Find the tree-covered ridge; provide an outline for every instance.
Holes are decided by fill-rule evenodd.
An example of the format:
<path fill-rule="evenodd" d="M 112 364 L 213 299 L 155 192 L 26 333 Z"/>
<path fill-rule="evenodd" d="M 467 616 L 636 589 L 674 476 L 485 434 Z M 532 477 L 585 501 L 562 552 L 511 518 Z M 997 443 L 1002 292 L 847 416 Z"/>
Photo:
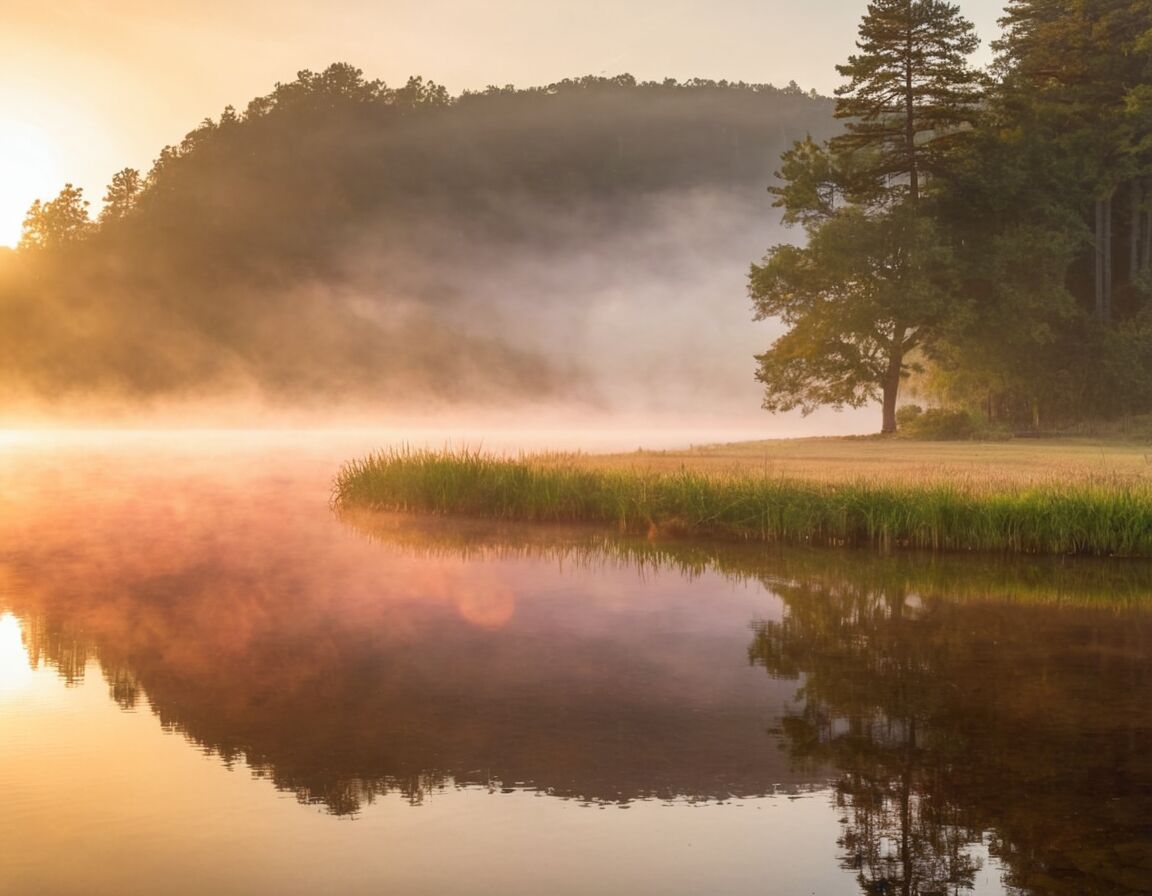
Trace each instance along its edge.
<path fill-rule="evenodd" d="M 778 140 L 782 114 L 790 130 L 801 123 L 819 128 L 828 105 L 795 89 L 706 81 L 637 83 L 631 76 L 583 78 L 525 90 L 503 87 L 451 98 L 442 86 L 415 77 L 398 90 L 364 78 L 359 70 L 339 63 L 318 74 L 307 71 L 250 103 L 242 114 L 227 108 L 217 121 L 206 120 L 178 146 L 165 148 L 146 177 L 138 200 L 141 222 L 188 226 L 183 213 L 196 215 L 196 230 L 219 229 L 224 222 L 199 220 L 201 214 L 227 212 L 226 233 L 245 233 L 259 244 L 275 246 L 278 237 L 300 247 L 341 238 L 332 232 L 332 224 L 357 225 L 368 215 L 437 211 L 449 214 L 482 213 L 493 195 L 560 201 L 699 184 L 726 185 L 765 182 L 772 163 L 764 148 Z M 284 215 L 290 215 L 298 230 L 285 227 Z"/>
<path fill-rule="evenodd" d="M 783 315 L 792 329 L 760 358 L 766 408 L 862 403 L 884 397 L 884 431 L 894 431 L 896 393 L 904 379 L 926 372 L 919 385 L 937 400 L 971 409 L 993 423 L 1049 428 L 1078 420 L 1152 411 L 1152 18 L 1152 6 L 1141 0 L 1010 0 L 991 75 L 972 71 L 964 61 L 977 44 L 957 7 L 935 0 L 877 0 L 862 19 L 858 52 L 843 67 L 836 113 L 846 128 L 825 144 L 805 140 L 783 155 L 776 192 L 787 222 L 805 225 L 808 247 L 777 246 L 751 274 L 751 294 L 759 315 Z M 878 231 L 877 239 L 862 239 L 864 227 Z"/>
<path fill-rule="evenodd" d="M 581 389 L 580 373 L 563 367 L 534 346 L 473 326 L 477 315 L 453 312 L 492 277 L 494 256 L 540 246 L 579 251 L 592 232 L 604 244 L 638 226 L 633 206 L 646 197 L 704 191 L 759 202 L 775 158 L 791 138 L 829 131 L 831 103 L 797 88 L 693 80 L 637 83 L 631 76 L 581 78 L 524 90 L 501 86 L 453 97 L 441 86 L 417 77 L 394 89 L 347 64 L 336 64 L 319 73 L 309 71 L 238 108 L 205 120 L 177 145 L 165 147 L 149 172 L 126 169 L 114 174 L 95 222 L 81 190 L 71 186 L 30 210 L 18 263 L 0 270 L 0 340 L 4 344 L 0 389 L 53 397 L 101 388 L 140 397 L 237 389 L 290 399 L 334 393 L 390 403 L 408 397 L 456 401 L 483 395 L 552 395 Z"/>

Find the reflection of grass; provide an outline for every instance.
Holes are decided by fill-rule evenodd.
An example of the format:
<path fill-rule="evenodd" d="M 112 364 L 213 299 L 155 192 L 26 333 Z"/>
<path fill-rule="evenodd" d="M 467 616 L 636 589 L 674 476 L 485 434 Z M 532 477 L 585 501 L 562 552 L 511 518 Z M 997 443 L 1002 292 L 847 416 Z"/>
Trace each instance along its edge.
<path fill-rule="evenodd" d="M 909 479 L 872 483 L 857 479 L 823 482 L 750 473 L 719 475 L 685 469 L 667 472 L 622 468 L 595 468 L 576 458 L 546 456 L 505 459 L 478 452 L 395 451 L 348 462 L 337 477 L 333 499 L 340 506 L 530 521 L 611 525 L 622 531 L 707 536 L 820 545 L 907 547 L 957 551 L 999 551 L 1015 553 L 1152 556 L 1152 486 L 1141 481 L 1091 480 L 982 488 L 940 481 Z"/>
<path fill-rule="evenodd" d="M 1067 606 L 1152 607 L 1152 564 L 1057 556 L 1003 557 L 903 552 L 882 556 L 870 551 L 779 546 L 767 548 L 760 543 L 635 537 L 580 527 L 396 514 L 353 509 L 340 511 L 341 519 L 378 543 L 420 556 L 478 561 L 540 560 L 568 568 L 633 568 L 642 573 L 668 570 L 691 579 L 711 572 L 736 581 L 755 581 L 774 591 L 799 585 L 823 588 L 830 594 L 846 589 L 860 589 L 931 600 L 1058 604 Z"/>

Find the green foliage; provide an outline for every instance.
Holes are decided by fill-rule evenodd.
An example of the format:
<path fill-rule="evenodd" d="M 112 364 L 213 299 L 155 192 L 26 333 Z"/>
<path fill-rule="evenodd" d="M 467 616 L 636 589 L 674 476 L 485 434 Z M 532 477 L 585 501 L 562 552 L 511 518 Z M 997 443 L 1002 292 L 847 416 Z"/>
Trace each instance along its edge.
<path fill-rule="evenodd" d="M 930 174 L 943 177 L 965 127 L 976 115 L 979 79 L 963 59 L 978 46 L 970 24 L 960 17 L 957 8 L 934 0 L 881 0 L 870 5 L 860 27 L 860 52 L 838 69 L 851 80 L 838 91 L 836 117 L 849 120 L 845 132 L 821 146 L 808 137 L 783 154 L 778 185 L 771 188 L 786 224 L 804 224 L 806 246 L 777 245 L 751 272 L 749 290 L 758 319 L 777 318 L 790 329 L 759 356 L 758 380 L 765 385 L 764 408 L 775 411 L 863 405 L 880 397 L 883 409 L 882 433 L 896 431 L 895 403 L 901 382 L 915 369 L 907 360 L 915 350 L 930 354 L 950 321 L 964 314 L 951 247 L 937 223 L 923 213 L 921 197 L 932 194 L 921 181 Z"/>
<path fill-rule="evenodd" d="M 688 471 L 666 474 L 581 469 L 556 458 L 510 460 L 475 452 L 393 451 L 346 463 L 332 487 L 336 507 L 489 517 L 538 522 L 589 523 L 616 526 L 622 531 L 661 532 L 820 545 L 869 545 L 885 549 L 903 547 L 937 550 L 976 550 L 1014 553 L 1152 556 L 1152 497 L 1147 488 L 1128 485 L 1047 486 L 980 494 L 949 485 L 874 485 L 863 482 L 831 485 L 763 477 L 713 477 Z"/>
<path fill-rule="evenodd" d="M 901 210 L 876 216 L 849 205 L 808 228 L 809 238 L 806 248 L 784 245 L 774 247 L 761 265 L 753 265 L 749 287 L 758 319 L 777 318 L 790 328 L 759 360 L 758 379 L 766 385 L 764 407 L 777 412 L 798 407 L 807 412 L 818 406 L 860 406 L 879 397 L 894 354 L 901 360 L 901 377 L 908 373 L 901 359 L 927 339 L 953 309 L 949 284 L 951 250 L 940 242 L 933 221 Z"/>
<path fill-rule="evenodd" d="M 942 408 L 930 408 L 925 410 L 916 405 L 905 405 L 897 410 L 896 414 L 900 435 L 907 438 L 942 441 L 999 438 L 1004 438 L 1011 435 L 1003 431 L 989 428 L 980 415 L 968 410 L 950 410 Z"/>
<path fill-rule="evenodd" d="M 797 142 L 782 154 L 780 167 L 776 174 L 779 182 L 768 189 L 776 198 L 775 205 L 783 209 L 782 221 L 786 224 L 817 224 L 835 213 L 838 181 L 842 179 L 835 168 L 836 161 L 825 145 L 818 144 L 809 136 Z"/>
<path fill-rule="evenodd" d="M 793 328 L 759 358 L 768 409 L 865 403 L 884 396 L 884 431 L 894 430 L 895 390 L 910 371 L 906 351 L 931 368 L 927 381 L 940 401 L 969 410 L 1000 428 L 1058 429 L 1087 418 L 1121 418 L 1152 408 L 1152 359 L 1147 348 L 1152 269 L 1152 6 L 1142 0 L 1088 0 L 1079 4 L 1011 0 L 1004 19 L 993 82 L 968 68 L 965 58 L 977 45 L 971 28 L 948 3 L 883 0 L 870 4 L 861 24 L 858 51 L 838 70 L 850 80 L 838 91 L 837 113 L 846 130 L 822 145 L 808 139 L 784 155 L 774 193 L 788 223 L 804 224 L 809 240 L 804 248 L 778 247 L 752 272 L 751 291 L 760 316 L 777 315 Z M 932 219 L 934 253 L 910 240 L 902 262 L 881 242 L 864 238 L 825 244 L 817 237 L 855 207 L 873 222 L 894 208 Z M 915 258 L 936 289 L 907 292 L 897 314 L 891 301 L 876 305 L 881 283 L 898 284 L 905 260 Z M 917 337 L 905 345 L 891 338 L 892 321 L 912 327 Z M 871 316 L 878 324 L 870 334 L 861 325 Z"/>
<path fill-rule="evenodd" d="M 104 206 L 100 213 L 99 220 L 101 224 L 122 219 L 131 213 L 136 206 L 144 186 L 144 182 L 138 170 L 126 167 L 114 175 L 104 197 Z"/>
<path fill-rule="evenodd" d="M 965 61 L 979 46 L 972 24 L 960 16 L 958 7 L 939 0 L 873 0 L 859 27 L 858 52 L 836 70 L 849 81 L 837 90 L 836 117 L 846 121 L 846 132 L 829 141 L 834 154 L 851 154 L 865 149 L 870 160 L 856 172 L 849 183 L 851 195 L 863 202 L 917 200 L 924 175 L 947 176 L 954 147 L 975 120 L 982 100 L 981 78 Z"/>

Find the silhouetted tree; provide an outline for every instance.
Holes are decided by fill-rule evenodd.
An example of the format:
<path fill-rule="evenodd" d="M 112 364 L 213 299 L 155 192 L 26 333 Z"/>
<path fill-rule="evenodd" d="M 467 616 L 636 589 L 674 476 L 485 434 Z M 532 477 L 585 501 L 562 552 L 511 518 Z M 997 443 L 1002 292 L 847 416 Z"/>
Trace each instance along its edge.
<path fill-rule="evenodd" d="M 134 209 L 144 185 L 140 172 L 131 168 L 125 168 L 114 175 L 107 189 L 104 199 L 105 204 L 99 216 L 99 222 L 103 224 L 124 218 Z"/>
<path fill-rule="evenodd" d="M 56 198 L 46 202 L 34 201 L 25 218 L 20 243 L 20 249 L 52 249 L 78 243 L 90 232 L 91 224 L 88 212 L 89 202 L 83 198 L 83 189 L 67 183 Z"/>

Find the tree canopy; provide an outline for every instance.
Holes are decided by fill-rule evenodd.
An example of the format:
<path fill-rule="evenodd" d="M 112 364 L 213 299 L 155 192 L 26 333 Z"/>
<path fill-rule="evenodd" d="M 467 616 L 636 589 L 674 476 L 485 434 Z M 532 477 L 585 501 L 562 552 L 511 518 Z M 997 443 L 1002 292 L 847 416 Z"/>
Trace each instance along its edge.
<path fill-rule="evenodd" d="M 860 27 L 859 53 L 838 69 L 851 80 L 837 92 L 836 117 L 849 120 L 846 131 L 820 146 L 808 138 L 785 153 L 774 192 L 786 222 L 805 225 L 806 246 L 777 245 L 751 273 L 750 292 L 758 318 L 778 317 L 790 329 L 757 359 L 766 409 L 858 406 L 880 398 L 883 410 L 882 432 L 895 432 L 897 390 L 913 367 L 913 352 L 930 351 L 944 321 L 959 310 L 950 249 L 921 207 L 923 197 L 932 195 L 923 178 L 946 176 L 963 126 L 972 124 L 980 80 L 964 60 L 977 46 L 971 27 L 954 6 L 932 0 L 881 0 L 870 5 Z"/>
<path fill-rule="evenodd" d="M 758 315 L 773 314 L 787 295 L 789 333 L 758 358 L 769 410 L 883 400 L 883 432 L 894 431 L 898 378 L 921 372 L 916 385 L 930 400 L 967 408 L 992 425 L 1037 429 L 1152 411 L 1152 6 L 1139 0 L 1086 0 L 1082 3 L 1012 0 L 1006 10 L 991 78 L 970 69 L 964 59 L 976 46 L 971 27 L 950 4 L 921 0 L 876 0 L 861 21 L 859 51 L 838 69 L 846 78 L 835 109 L 845 128 L 822 145 L 808 139 L 783 155 L 775 191 L 786 222 L 804 225 L 808 242 L 803 248 L 777 247 L 752 271 L 749 289 Z M 819 233 L 849 213 L 879 218 L 897 208 L 931 222 L 932 244 L 923 243 L 928 227 L 909 229 L 904 255 L 936 288 L 924 290 L 924 277 L 896 277 L 891 245 L 861 237 L 832 256 Z M 875 302 L 867 271 L 901 296 L 901 314 Z M 905 346 L 892 338 L 894 323 L 913 327 L 918 336 Z M 891 360 L 885 374 L 873 358 L 886 339 Z M 799 280 L 798 270 L 821 272 Z"/>

